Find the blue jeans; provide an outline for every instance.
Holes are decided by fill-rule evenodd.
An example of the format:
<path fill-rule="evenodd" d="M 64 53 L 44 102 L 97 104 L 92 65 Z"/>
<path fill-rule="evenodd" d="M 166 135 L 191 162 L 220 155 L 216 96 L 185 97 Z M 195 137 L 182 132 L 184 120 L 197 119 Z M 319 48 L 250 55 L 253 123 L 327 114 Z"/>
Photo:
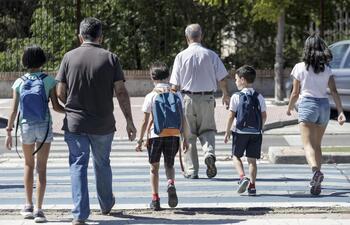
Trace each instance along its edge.
<path fill-rule="evenodd" d="M 112 173 L 110 163 L 110 155 L 113 137 L 114 137 L 114 132 L 106 135 L 95 135 L 80 133 L 71 133 L 65 130 L 65 140 L 69 149 L 69 160 L 71 179 L 72 191 L 72 195 L 74 207 L 72 211 L 74 219 L 80 219 L 84 220 L 88 218 L 90 213 L 88 186 L 87 172 L 90 155 L 90 147 L 91 147 L 93 163 L 95 175 L 97 194 L 98 200 L 102 211 L 109 211 L 113 206 L 115 201 L 112 190 Z"/>

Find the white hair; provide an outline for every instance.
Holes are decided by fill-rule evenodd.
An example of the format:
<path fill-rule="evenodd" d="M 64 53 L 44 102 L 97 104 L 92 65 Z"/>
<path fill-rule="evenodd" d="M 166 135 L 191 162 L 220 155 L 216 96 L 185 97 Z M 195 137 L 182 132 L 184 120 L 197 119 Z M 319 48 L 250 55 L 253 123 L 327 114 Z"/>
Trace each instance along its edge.
<path fill-rule="evenodd" d="M 186 27 L 185 32 L 186 37 L 192 40 L 195 40 L 201 37 L 202 35 L 202 30 L 200 25 L 198 24 L 191 24 Z"/>

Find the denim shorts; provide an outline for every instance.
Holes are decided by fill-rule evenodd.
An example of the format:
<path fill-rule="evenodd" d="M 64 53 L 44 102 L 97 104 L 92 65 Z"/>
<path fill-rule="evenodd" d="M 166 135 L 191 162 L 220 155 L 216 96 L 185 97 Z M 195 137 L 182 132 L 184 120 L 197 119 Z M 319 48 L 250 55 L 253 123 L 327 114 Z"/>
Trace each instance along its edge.
<path fill-rule="evenodd" d="M 34 123 L 25 123 L 21 124 L 21 138 L 22 144 L 33 144 L 37 142 L 43 142 L 49 124 L 49 129 L 47 139 L 46 137 L 45 143 L 49 143 L 53 141 L 52 123 L 44 122 L 36 123 L 38 122 Z"/>
<path fill-rule="evenodd" d="M 298 121 L 301 122 L 305 122 L 312 123 L 320 125 L 325 126 L 328 124 L 330 116 L 330 106 L 328 98 L 303 97 L 300 102 L 298 106 Z"/>

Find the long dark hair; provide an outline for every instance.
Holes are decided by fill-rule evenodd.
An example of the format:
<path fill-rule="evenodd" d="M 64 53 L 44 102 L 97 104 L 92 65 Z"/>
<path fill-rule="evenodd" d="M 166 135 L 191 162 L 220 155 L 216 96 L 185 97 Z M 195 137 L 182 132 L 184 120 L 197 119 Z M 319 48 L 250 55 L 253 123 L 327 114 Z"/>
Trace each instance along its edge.
<path fill-rule="evenodd" d="M 316 34 L 312 34 L 306 39 L 305 43 L 303 56 L 303 60 L 306 66 L 307 70 L 309 70 L 309 69 L 310 64 L 316 74 L 325 70 L 325 66 L 328 66 L 330 61 L 332 60 L 332 54 L 331 52 L 322 38 Z"/>

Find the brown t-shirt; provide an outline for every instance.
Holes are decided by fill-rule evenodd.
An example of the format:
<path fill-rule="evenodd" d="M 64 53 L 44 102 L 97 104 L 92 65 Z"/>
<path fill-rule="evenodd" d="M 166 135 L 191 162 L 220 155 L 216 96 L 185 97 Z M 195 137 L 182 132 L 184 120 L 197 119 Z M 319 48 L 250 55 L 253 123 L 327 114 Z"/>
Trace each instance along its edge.
<path fill-rule="evenodd" d="M 104 49 L 99 45 L 94 43 L 83 43 L 81 46 L 66 53 L 61 63 L 59 71 L 55 80 L 66 84 L 67 88 L 67 101 L 65 106 L 66 114 L 62 129 L 74 133 L 82 133 L 102 135 L 110 133 L 115 131 L 115 120 L 113 112 L 114 108 L 113 100 L 114 82 L 125 79 L 118 59 L 116 55 Z"/>

